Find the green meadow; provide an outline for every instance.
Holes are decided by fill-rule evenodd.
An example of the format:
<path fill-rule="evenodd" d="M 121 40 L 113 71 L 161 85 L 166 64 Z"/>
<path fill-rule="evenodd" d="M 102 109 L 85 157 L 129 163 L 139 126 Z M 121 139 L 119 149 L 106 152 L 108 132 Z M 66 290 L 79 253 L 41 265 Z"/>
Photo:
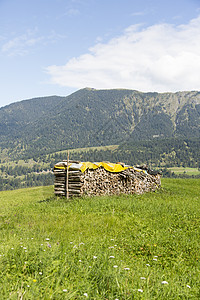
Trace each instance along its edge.
<path fill-rule="evenodd" d="M 177 175 L 183 174 L 190 175 L 190 176 L 193 175 L 200 175 L 200 170 L 197 168 L 181 167 L 173 167 L 171 168 L 167 168 L 172 172 L 173 172 Z"/>
<path fill-rule="evenodd" d="M 0 192 L 0 267 L 1 271 L 0 280 L 0 299 L 107 299 L 111 300 L 134 299 L 200 299 L 200 197 L 200 179 L 162 179 L 162 187 L 159 191 L 142 195 L 129 195 L 75 198 L 70 200 L 54 197 L 52 186 Z"/>

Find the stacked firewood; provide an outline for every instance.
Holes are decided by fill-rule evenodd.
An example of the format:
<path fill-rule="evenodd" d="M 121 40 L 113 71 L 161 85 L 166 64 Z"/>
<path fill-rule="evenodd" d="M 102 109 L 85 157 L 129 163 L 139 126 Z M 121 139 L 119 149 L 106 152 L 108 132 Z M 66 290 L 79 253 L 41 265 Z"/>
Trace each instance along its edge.
<path fill-rule="evenodd" d="M 84 173 L 82 173 L 79 169 L 67 168 L 68 163 L 66 162 L 68 161 L 64 161 L 59 163 L 54 167 L 54 173 L 55 177 L 54 184 L 54 191 L 56 195 L 73 197 L 71 196 L 80 196 L 81 194 L 81 188 L 83 184 L 84 177 Z M 69 161 L 69 163 L 78 163 L 76 164 L 80 163 L 76 161 Z"/>
<path fill-rule="evenodd" d="M 148 169 L 140 168 L 142 169 L 131 167 L 131 166 L 124 170 L 116 173 L 107 171 L 102 167 L 95 169 L 87 169 L 83 172 L 75 167 L 67 169 L 67 162 L 66 161 L 56 164 L 54 171 L 55 178 L 54 189 L 56 195 L 72 197 L 86 195 L 90 196 L 97 195 L 127 194 L 141 194 L 145 192 L 154 191 L 159 188 L 161 184 L 160 175 L 158 172 L 153 172 L 153 174 L 149 174 Z"/>

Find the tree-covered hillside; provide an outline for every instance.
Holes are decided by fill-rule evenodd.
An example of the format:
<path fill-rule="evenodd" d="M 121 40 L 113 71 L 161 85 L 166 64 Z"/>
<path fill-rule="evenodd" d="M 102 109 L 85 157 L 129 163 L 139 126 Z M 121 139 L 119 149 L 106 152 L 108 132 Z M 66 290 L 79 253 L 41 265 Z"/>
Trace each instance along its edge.
<path fill-rule="evenodd" d="M 0 108 L 0 190 L 49 184 L 53 183 L 52 169 L 55 163 L 67 157 L 66 149 L 75 149 L 69 153 L 71 158 L 85 161 L 110 161 L 114 162 L 121 161 L 131 165 L 146 164 L 153 168 L 188 167 L 199 168 L 200 146 L 200 92 L 154 93 L 144 93 L 133 90 L 118 89 L 110 90 L 98 90 L 86 88 L 78 91 L 66 97 L 60 97 L 56 96 L 32 99 L 19 102 Z M 99 147 L 107 145 L 118 145 L 114 147 Z"/>
<path fill-rule="evenodd" d="M 111 90 L 96 90 L 87 88 L 78 91 L 67 97 L 49 97 L 33 99 L 15 103 L 0 109 L 0 144 L 1 154 L 6 152 L 10 156 L 14 158 L 25 157 L 31 157 L 69 148 L 96 146 L 112 144 L 120 144 L 127 140 L 132 139 L 135 141 L 161 139 L 168 138 L 200 138 L 200 92 L 156 93 L 144 93 L 132 90 L 125 90 L 121 89 Z"/>
<path fill-rule="evenodd" d="M 197 169 L 200 168 L 200 140 L 189 140 L 169 139 L 161 140 L 157 139 L 153 141 L 141 141 L 137 142 L 131 141 L 123 144 L 104 147 L 89 148 L 81 149 L 75 149 L 70 151 L 70 159 L 85 161 L 99 161 L 124 162 L 127 164 L 134 165 L 147 164 L 150 168 L 162 170 L 163 176 L 171 177 L 177 177 L 175 173 L 171 172 L 168 168 L 175 167 L 184 167 L 196 168 L 196 171 L 194 177 L 200 177 L 200 173 Z M 6 190 L 25 187 L 53 184 L 53 179 L 54 177 L 52 171 L 55 164 L 59 161 L 66 160 L 67 158 L 67 150 L 40 156 L 39 157 L 35 156 L 31 159 L 27 159 L 24 161 L 8 161 L 5 159 L 1 161 L 0 170 L 0 190 Z M 188 177 L 187 174 L 183 174 L 179 177 Z"/>

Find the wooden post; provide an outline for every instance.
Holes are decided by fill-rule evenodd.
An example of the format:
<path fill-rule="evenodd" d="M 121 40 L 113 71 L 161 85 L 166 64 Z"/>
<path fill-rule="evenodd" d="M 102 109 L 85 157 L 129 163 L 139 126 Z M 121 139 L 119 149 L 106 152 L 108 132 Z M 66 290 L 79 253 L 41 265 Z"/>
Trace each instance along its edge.
<path fill-rule="evenodd" d="M 65 172 L 64 181 L 64 194 L 66 198 L 67 196 L 67 168 L 65 168 Z"/>
<path fill-rule="evenodd" d="M 66 196 L 68 200 L 69 196 L 69 151 L 68 149 L 67 162 L 67 171 L 66 176 L 67 174 L 66 181 Z"/>

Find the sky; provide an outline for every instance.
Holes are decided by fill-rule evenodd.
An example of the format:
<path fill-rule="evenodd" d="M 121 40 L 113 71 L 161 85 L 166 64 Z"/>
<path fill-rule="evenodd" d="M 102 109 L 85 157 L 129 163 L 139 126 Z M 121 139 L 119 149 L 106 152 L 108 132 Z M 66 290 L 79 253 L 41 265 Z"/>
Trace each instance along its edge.
<path fill-rule="evenodd" d="M 146 92 L 173 92 L 191 90 L 200 90 L 200 0 L 63 0 L 0 0 L 0 107 L 22 100 L 53 95 L 66 96 L 82 88 L 88 87 L 98 89 L 126 88 Z"/>

